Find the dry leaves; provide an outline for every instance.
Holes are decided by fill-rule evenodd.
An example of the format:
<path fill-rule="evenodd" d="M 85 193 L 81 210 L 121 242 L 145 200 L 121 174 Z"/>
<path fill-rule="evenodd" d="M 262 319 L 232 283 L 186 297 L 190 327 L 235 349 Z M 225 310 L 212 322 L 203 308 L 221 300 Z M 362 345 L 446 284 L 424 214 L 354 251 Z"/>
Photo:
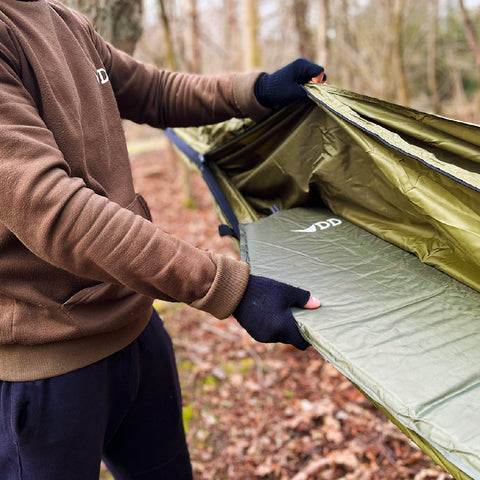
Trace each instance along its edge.
<path fill-rule="evenodd" d="M 303 353 L 285 345 L 267 345 L 254 342 L 232 318 L 222 322 L 185 306 L 158 304 L 160 311 L 175 346 L 184 399 L 185 423 L 196 480 L 249 480 L 253 479 L 278 480 L 309 480 L 320 479 L 369 480 L 392 479 L 443 480 L 452 478 L 439 468 L 380 413 L 341 375 L 312 348 Z M 198 210 L 185 210 L 182 171 L 169 148 L 136 156 L 132 162 L 137 189 L 144 195 L 150 205 L 154 220 L 167 230 L 201 247 L 234 256 L 238 255 L 230 240 L 217 236 L 218 222 L 211 206 L 210 196 L 202 180 L 195 174 L 191 179 Z"/>

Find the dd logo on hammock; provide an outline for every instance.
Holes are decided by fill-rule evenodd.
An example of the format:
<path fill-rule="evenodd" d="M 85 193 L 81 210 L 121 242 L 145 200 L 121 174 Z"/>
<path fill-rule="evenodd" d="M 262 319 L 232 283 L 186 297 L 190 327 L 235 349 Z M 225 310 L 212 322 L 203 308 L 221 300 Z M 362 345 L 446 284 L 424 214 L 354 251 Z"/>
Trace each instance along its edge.
<path fill-rule="evenodd" d="M 324 230 L 328 228 L 337 226 L 341 224 L 343 222 L 339 219 L 335 218 L 331 218 L 326 220 L 317 222 L 313 224 L 309 227 L 305 229 L 297 230 L 291 230 L 292 232 L 307 233 L 313 233 L 317 231 L 317 229 L 320 230 Z"/>

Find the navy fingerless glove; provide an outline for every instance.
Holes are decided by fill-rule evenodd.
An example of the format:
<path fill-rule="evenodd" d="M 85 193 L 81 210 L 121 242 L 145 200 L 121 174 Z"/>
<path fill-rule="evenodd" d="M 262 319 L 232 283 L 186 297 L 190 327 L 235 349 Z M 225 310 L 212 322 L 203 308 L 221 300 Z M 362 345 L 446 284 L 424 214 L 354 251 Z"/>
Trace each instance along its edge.
<path fill-rule="evenodd" d="M 254 86 L 254 93 L 259 103 L 268 108 L 275 108 L 282 107 L 294 101 L 306 99 L 307 95 L 301 85 L 307 83 L 313 78 L 324 72 L 324 68 L 305 59 L 301 58 L 296 60 L 272 74 L 263 73 L 257 80 Z"/>
<path fill-rule="evenodd" d="M 266 343 L 275 342 L 290 344 L 301 350 L 305 350 L 310 344 L 302 338 L 290 309 L 291 306 L 303 307 L 308 301 L 311 293 L 302 289 L 264 277 L 250 275 L 246 290 L 242 299 L 233 314 L 242 327 L 257 341 Z"/>

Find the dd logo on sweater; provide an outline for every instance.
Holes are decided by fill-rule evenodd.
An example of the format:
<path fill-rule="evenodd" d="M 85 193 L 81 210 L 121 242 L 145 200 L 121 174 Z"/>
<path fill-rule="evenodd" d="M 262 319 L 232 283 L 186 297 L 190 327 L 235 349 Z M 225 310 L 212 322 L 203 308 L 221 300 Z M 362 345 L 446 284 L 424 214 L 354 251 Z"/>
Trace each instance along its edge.
<path fill-rule="evenodd" d="M 97 69 L 95 73 L 98 83 L 103 84 L 107 83 L 109 80 L 109 78 L 105 68 L 99 68 L 101 69 Z"/>

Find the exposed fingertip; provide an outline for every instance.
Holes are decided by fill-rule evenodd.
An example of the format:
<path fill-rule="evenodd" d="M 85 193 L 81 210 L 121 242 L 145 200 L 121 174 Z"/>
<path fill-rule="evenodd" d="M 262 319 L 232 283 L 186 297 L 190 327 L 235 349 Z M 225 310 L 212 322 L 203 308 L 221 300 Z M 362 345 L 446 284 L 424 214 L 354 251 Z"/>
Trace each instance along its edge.
<path fill-rule="evenodd" d="M 319 84 L 324 83 L 326 79 L 326 75 L 324 71 L 317 76 L 311 79 L 310 82 L 311 83 L 315 83 Z"/>
<path fill-rule="evenodd" d="M 310 297 L 308 301 L 304 306 L 304 308 L 309 309 L 315 309 L 320 307 L 321 305 L 320 301 L 316 297 L 310 296 Z"/>

